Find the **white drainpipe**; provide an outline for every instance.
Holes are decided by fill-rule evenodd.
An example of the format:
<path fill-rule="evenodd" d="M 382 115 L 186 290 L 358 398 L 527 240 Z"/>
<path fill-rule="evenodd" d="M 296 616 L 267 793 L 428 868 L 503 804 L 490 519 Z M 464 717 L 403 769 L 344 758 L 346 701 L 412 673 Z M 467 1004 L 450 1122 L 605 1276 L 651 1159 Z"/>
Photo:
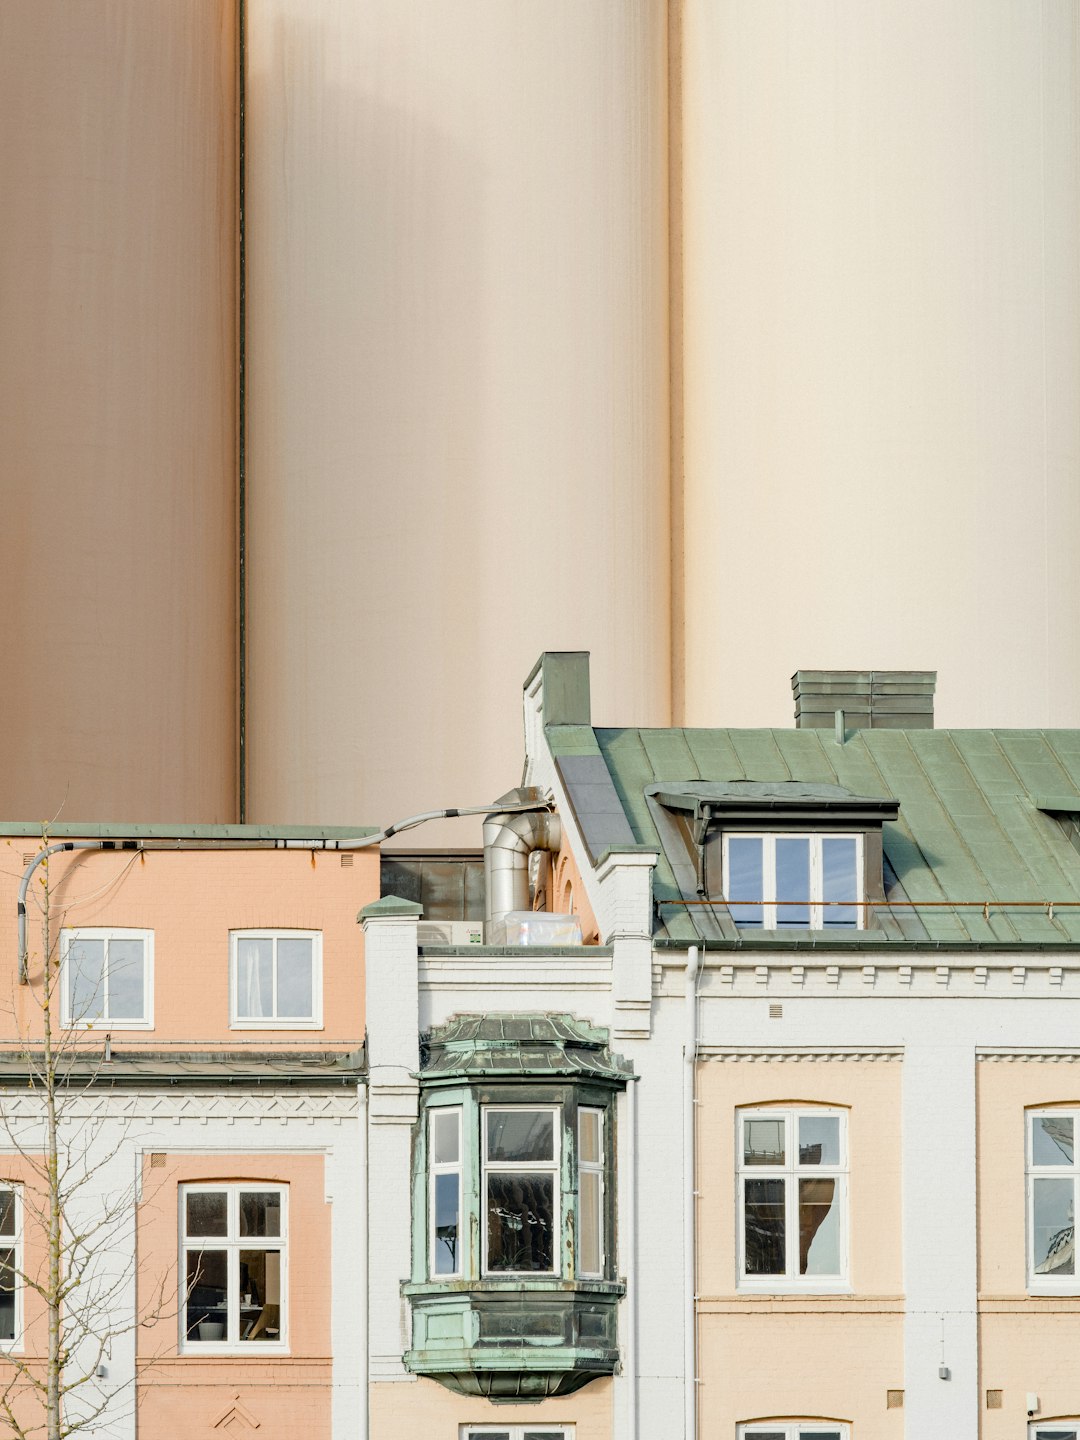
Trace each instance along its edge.
<path fill-rule="evenodd" d="M 685 1014 L 683 1116 L 684 1196 L 683 1250 L 684 1258 L 684 1440 L 697 1440 L 696 1315 L 696 1261 L 695 1238 L 696 1203 L 695 1111 L 695 1075 L 697 1040 L 697 983 L 700 966 L 699 949 L 695 946 L 688 950 L 685 981 Z"/>
<path fill-rule="evenodd" d="M 628 1309 L 624 1354 L 624 1370 L 627 1392 L 627 1417 L 626 1440 L 638 1440 L 638 1360 L 639 1300 L 637 1280 L 638 1220 L 637 1194 L 638 1184 L 637 1115 L 637 1084 L 633 1079 L 627 1086 L 627 1126 L 628 1134 L 626 1152 L 629 1175 L 626 1197 L 626 1224 L 628 1235 L 625 1263 Z"/>

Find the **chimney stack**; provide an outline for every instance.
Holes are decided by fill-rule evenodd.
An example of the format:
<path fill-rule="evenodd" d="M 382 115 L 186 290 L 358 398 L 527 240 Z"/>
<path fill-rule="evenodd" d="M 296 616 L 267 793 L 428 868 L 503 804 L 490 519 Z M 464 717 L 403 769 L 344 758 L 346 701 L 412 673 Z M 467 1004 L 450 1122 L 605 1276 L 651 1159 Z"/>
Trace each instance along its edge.
<path fill-rule="evenodd" d="M 931 729 L 934 725 L 935 671 L 849 671 L 799 670 L 792 678 L 796 728 L 835 728 L 837 711 L 843 712 L 844 729 Z"/>

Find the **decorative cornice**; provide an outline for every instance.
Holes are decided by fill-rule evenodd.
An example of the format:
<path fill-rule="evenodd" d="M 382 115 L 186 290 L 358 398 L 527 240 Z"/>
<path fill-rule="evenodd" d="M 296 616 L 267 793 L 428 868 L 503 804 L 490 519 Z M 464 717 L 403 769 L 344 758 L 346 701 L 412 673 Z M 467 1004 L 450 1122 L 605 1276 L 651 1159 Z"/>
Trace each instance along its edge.
<path fill-rule="evenodd" d="M 770 1062 L 793 1063 L 808 1061 L 898 1061 L 903 1059 L 903 1047 L 882 1047 L 866 1048 L 835 1046 L 793 1047 L 737 1047 L 701 1045 L 698 1050 L 698 1059 L 708 1061 L 761 1063 Z"/>

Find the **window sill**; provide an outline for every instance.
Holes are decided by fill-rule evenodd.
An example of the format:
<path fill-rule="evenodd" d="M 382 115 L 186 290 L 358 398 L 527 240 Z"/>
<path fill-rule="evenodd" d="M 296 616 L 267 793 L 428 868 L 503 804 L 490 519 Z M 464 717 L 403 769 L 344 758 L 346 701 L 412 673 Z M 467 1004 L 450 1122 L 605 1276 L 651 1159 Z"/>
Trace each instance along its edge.
<path fill-rule="evenodd" d="M 111 1031 L 133 1031 L 138 1030 L 149 1031 L 155 1028 L 153 1020 L 122 1020 L 98 1019 L 87 1021 L 73 1021 L 68 1019 L 61 1021 L 62 1027 L 74 1032 L 85 1033 L 105 1033 Z"/>
<path fill-rule="evenodd" d="M 789 1283 L 760 1285 L 748 1284 L 739 1284 L 736 1289 L 736 1295 L 740 1298 L 751 1298 L 760 1297 L 765 1299 L 790 1297 L 796 1299 L 823 1296 L 849 1296 L 855 1293 L 850 1283 L 845 1281 L 838 1281 L 811 1285 Z"/>
<path fill-rule="evenodd" d="M 178 1358 L 187 1360 L 204 1358 L 227 1357 L 233 1358 L 242 1357 L 257 1360 L 264 1357 L 275 1357 L 289 1356 L 290 1352 L 287 1344 L 269 1342 L 259 1343 L 235 1343 L 207 1341 L 190 1346 L 184 1346 L 179 1349 Z"/>
<path fill-rule="evenodd" d="M 325 1028 L 321 1018 L 310 1020 L 297 1019 L 279 1020 L 263 1020 L 231 1019 L 229 1027 L 230 1031 L 320 1031 Z"/>

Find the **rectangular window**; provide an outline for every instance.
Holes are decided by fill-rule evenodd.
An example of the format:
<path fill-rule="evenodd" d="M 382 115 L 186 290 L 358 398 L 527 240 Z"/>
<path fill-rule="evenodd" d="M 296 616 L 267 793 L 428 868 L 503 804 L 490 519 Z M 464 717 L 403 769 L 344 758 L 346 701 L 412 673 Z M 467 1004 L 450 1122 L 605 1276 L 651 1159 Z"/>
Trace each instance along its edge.
<path fill-rule="evenodd" d="M 808 835 L 728 833 L 723 840 L 724 896 L 735 924 L 743 929 L 863 929 L 862 890 L 862 835 Z"/>
<path fill-rule="evenodd" d="M 578 1210 L 577 1274 L 585 1278 L 601 1278 L 604 1270 L 604 1157 L 603 1110 L 583 1107 L 578 1112 L 578 1159 L 579 1181 Z"/>
<path fill-rule="evenodd" d="M 841 1287 L 847 1272 L 845 1115 L 841 1112 L 819 1109 L 739 1111 L 738 1120 L 740 1263 L 740 1288 L 765 1290 L 788 1289 L 820 1290 Z"/>
<path fill-rule="evenodd" d="M 22 1276 L 23 1271 L 21 1195 L 16 1187 L 0 1187 L 0 1347 L 12 1348 L 21 1335 Z"/>
<path fill-rule="evenodd" d="M 64 1025 L 87 1028 L 106 1024 L 115 1029 L 151 1028 L 153 1022 L 152 1005 L 153 931 L 126 929 L 72 929 L 61 931 L 61 1018 Z"/>
<path fill-rule="evenodd" d="M 253 931 L 231 931 L 230 948 L 231 1027 L 244 1029 L 277 1028 L 320 1028 L 322 1024 L 322 937 L 319 931 Z"/>
<path fill-rule="evenodd" d="M 483 1112 L 483 1173 L 485 1273 L 556 1273 L 560 1227 L 558 1112 L 555 1108 L 487 1107 Z"/>
<path fill-rule="evenodd" d="M 1042 1292 L 1078 1293 L 1075 1247 L 1075 1219 L 1080 1170 L 1075 1141 L 1079 1111 L 1048 1110 L 1028 1113 L 1028 1215 L 1029 1289 Z"/>
<path fill-rule="evenodd" d="M 431 1109 L 428 1122 L 429 1166 L 430 1251 L 430 1272 L 432 1277 L 456 1277 L 462 1275 L 461 1234 L 462 1177 L 461 1135 L 461 1108 Z"/>
<path fill-rule="evenodd" d="M 184 1286 L 181 1309 L 182 1349 L 186 1351 L 273 1346 L 284 1350 L 287 1338 L 286 1323 L 287 1191 L 282 1187 L 252 1182 L 248 1184 L 185 1186 L 180 1191 L 181 1270 Z"/>

